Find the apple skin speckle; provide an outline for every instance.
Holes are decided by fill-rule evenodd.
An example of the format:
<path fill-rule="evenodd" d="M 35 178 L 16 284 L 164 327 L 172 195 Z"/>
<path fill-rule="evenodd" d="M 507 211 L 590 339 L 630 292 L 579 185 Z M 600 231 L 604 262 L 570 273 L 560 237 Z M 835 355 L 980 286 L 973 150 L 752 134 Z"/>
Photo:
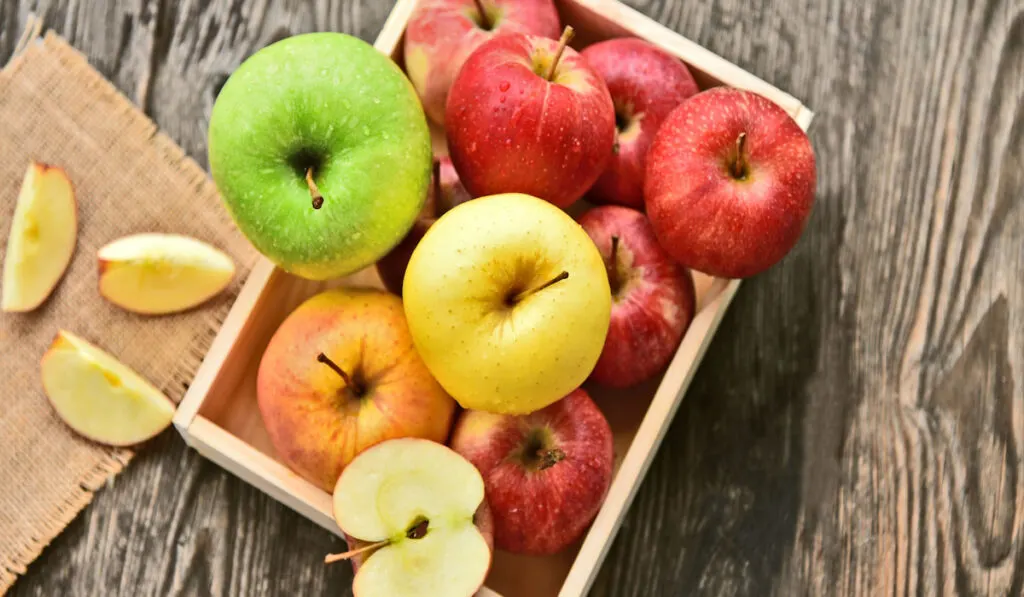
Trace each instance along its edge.
<path fill-rule="evenodd" d="M 649 152 L 645 186 L 645 206 L 660 243 L 677 262 L 693 270 L 724 278 L 746 278 L 762 272 L 781 260 L 798 242 L 814 204 L 816 181 L 816 161 L 810 141 L 798 124 L 778 105 L 755 92 L 721 87 L 704 91 L 684 101 L 666 118 Z M 742 132 L 746 135 L 743 151 L 749 171 L 741 180 L 729 172 L 737 154 L 737 139 Z"/>

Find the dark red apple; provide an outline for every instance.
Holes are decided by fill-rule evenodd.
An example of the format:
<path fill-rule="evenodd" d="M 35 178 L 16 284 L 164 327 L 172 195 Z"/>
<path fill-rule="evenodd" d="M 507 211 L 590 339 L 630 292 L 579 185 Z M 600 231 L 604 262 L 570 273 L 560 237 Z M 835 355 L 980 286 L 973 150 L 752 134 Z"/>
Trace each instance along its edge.
<path fill-rule="evenodd" d="M 674 108 L 687 98 L 699 92 L 698 86 L 690 72 L 682 61 L 644 40 L 636 38 L 614 38 L 588 46 L 580 53 L 603 79 L 608 87 L 615 108 L 617 135 L 608 166 L 587 195 L 593 203 L 618 204 L 644 209 L 643 191 L 647 151 L 662 122 Z"/>
<path fill-rule="evenodd" d="M 645 186 L 645 207 L 660 243 L 677 262 L 693 270 L 721 278 L 745 278 L 761 273 L 781 260 L 793 248 L 801 236 L 814 203 L 816 180 L 816 161 L 809 138 L 792 117 L 774 102 L 754 92 L 721 86 L 696 94 L 679 105 L 662 124 L 649 152 Z"/>
<path fill-rule="evenodd" d="M 434 159 L 434 171 L 425 204 L 413 226 L 401 242 L 376 263 L 376 268 L 382 282 L 387 290 L 401 297 L 404 276 L 408 262 L 415 248 L 432 224 L 446 212 L 471 198 L 462 184 L 450 158 L 444 154 Z"/>
<path fill-rule="evenodd" d="M 446 135 L 451 156 L 465 186 L 473 197 L 514 192 L 536 196 L 564 208 L 578 200 L 601 174 L 610 157 L 615 133 L 614 108 L 606 85 L 581 56 L 566 45 L 572 30 L 568 28 L 560 43 L 546 38 L 516 34 L 498 36 L 483 44 L 470 56 L 456 78 L 449 95 L 446 114 Z"/>
<path fill-rule="evenodd" d="M 592 379 L 605 386 L 623 388 L 645 381 L 664 368 L 672 358 L 695 314 L 696 299 L 694 281 L 689 271 L 675 263 L 659 244 L 649 221 L 642 212 L 623 206 L 600 206 L 584 212 L 577 220 L 595 243 L 603 257 L 607 268 L 612 295 L 611 319 L 603 350 L 591 375 Z"/>
<path fill-rule="evenodd" d="M 600 508 L 611 482 L 614 456 L 612 432 L 603 414 L 583 389 L 577 389 L 554 404 L 527 415 L 506 415 L 473 410 L 463 411 L 453 431 L 450 447 L 475 465 L 482 474 L 494 525 L 494 544 L 497 549 L 519 554 L 550 555 L 561 551 L 579 539 L 593 520 Z"/>
<path fill-rule="evenodd" d="M 497 35 L 513 32 L 557 38 L 561 31 L 558 13 L 552 0 L 419 0 L 406 29 L 403 54 L 406 70 L 421 99 L 426 115 L 437 124 L 443 125 L 448 92 L 456 75 L 468 56 L 485 41 Z"/>

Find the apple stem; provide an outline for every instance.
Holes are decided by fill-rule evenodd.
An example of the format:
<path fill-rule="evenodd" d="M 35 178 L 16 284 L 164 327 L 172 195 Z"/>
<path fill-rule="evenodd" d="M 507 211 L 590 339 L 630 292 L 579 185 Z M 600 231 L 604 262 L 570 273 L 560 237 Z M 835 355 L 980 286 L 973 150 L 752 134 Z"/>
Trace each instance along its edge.
<path fill-rule="evenodd" d="M 380 548 L 389 544 L 391 540 L 384 540 L 353 550 L 336 554 L 330 554 L 325 557 L 324 562 L 325 564 L 329 564 L 350 559 L 351 558 L 364 552 Z"/>
<path fill-rule="evenodd" d="M 480 15 L 480 20 L 479 24 L 482 29 L 489 30 L 493 26 L 489 19 L 487 13 L 483 4 L 483 0 L 474 0 L 477 9 Z"/>
<path fill-rule="evenodd" d="M 557 50 L 546 77 L 547 81 L 552 81 L 559 62 L 563 54 L 565 49 L 574 36 L 575 33 L 573 27 L 567 25 L 562 33 Z"/>
<path fill-rule="evenodd" d="M 569 275 L 568 271 L 563 271 L 552 279 L 533 289 L 526 290 L 515 297 L 514 302 L 518 302 L 530 295 L 545 289 L 560 281 L 567 279 Z"/>
<path fill-rule="evenodd" d="M 620 239 L 616 234 L 611 237 L 611 243 L 610 262 L 608 268 L 608 272 L 609 282 L 613 292 L 617 291 L 619 287 L 618 264 L 617 256 Z"/>
<path fill-rule="evenodd" d="M 352 386 L 352 381 L 349 375 L 333 361 L 322 352 L 317 355 L 317 361 L 326 365 L 333 370 L 340 376 L 341 376 L 347 386 Z"/>
<path fill-rule="evenodd" d="M 746 135 L 746 132 L 742 132 L 737 136 L 736 147 L 736 158 L 733 164 L 733 174 L 735 178 L 740 179 L 744 178 L 746 175 L 746 161 L 744 155 L 744 151 Z"/>
<path fill-rule="evenodd" d="M 553 466 L 566 457 L 565 453 L 561 450 L 557 448 L 545 451 L 540 454 L 540 459 L 539 470 L 544 470 Z"/>
<path fill-rule="evenodd" d="M 312 205 L 314 209 L 319 209 L 322 207 L 324 200 L 313 178 L 313 168 L 309 167 L 306 171 L 305 179 L 309 188 L 312 199 Z"/>

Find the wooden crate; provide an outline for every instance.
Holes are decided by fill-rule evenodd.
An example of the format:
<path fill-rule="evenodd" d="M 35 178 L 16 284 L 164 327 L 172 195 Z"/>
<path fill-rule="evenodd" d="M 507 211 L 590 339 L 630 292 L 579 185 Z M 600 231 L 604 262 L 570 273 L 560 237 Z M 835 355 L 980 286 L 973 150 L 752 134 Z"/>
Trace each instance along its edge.
<path fill-rule="evenodd" d="M 306 281 L 285 273 L 264 258 L 253 269 L 179 407 L 174 422 L 186 442 L 197 451 L 333 533 L 341 535 L 332 517 L 331 496 L 293 473 L 276 458 L 256 405 L 255 379 L 260 357 L 274 331 L 287 315 L 306 298 L 329 287 L 344 285 L 381 285 L 373 267 L 341 280 L 325 283 Z M 553 557 L 523 557 L 497 551 L 488 581 L 477 597 L 579 597 L 588 591 L 627 510 L 717 328 L 740 284 L 738 280 L 715 279 L 697 274 L 698 312 L 673 359 L 660 378 L 622 392 L 586 385 L 612 425 L 616 455 L 614 479 L 602 508 L 584 538 L 565 552 Z M 755 91 L 780 104 L 806 131 L 814 114 L 795 98 L 615 0 L 556 0 L 563 23 L 572 25 L 577 33 L 572 45 L 578 49 L 606 38 L 628 36 L 642 37 L 685 61 L 702 88 L 723 84 Z M 374 45 L 401 65 L 403 33 L 417 0 L 398 0 Z M 444 132 L 434 130 L 435 150 L 444 151 Z"/>

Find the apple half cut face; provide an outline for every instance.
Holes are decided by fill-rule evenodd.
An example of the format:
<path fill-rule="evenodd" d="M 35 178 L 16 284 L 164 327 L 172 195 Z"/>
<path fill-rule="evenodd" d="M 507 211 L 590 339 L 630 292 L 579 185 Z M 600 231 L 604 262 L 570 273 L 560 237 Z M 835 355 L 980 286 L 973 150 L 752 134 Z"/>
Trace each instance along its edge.
<path fill-rule="evenodd" d="M 176 234 L 144 233 L 119 238 L 98 250 L 99 293 L 109 301 L 127 310 L 138 313 L 156 315 L 183 311 L 199 305 L 222 291 L 231 281 L 235 273 L 234 263 L 227 254 L 197 239 Z"/>
<path fill-rule="evenodd" d="M 59 417 L 76 432 L 96 442 L 116 446 L 127 446 L 137 444 L 158 434 L 170 425 L 176 407 L 164 394 L 134 371 L 101 349 L 69 332 L 61 330 L 41 360 L 41 376 L 44 390 Z"/>
<path fill-rule="evenodd" d="M 2 310 L 6 312 L 25 312 L 33 310 L 45 301 L 66 271 L 74 251 L 77 240 L 77 210 L 73 187 L 63 169 L 32 161 L 28 167 L 18 196 L 9 234 L 3 272 Z"/>
<path fill-rule="evenodd" d="M 359 567 L 352 587 L 357 597 L 471 597 L 482 585 L 490 568 L 491 548 L 473 519 L 484 498 L 484 483 L 479 471 L 467 460 L 442 444 L 418 438 L 400 438 L 383 442 L 359 454 L 341 473 L 333 495 L 334 516 L 339 527 L 349 536 L 376 546 L 375 550 Z"/>

